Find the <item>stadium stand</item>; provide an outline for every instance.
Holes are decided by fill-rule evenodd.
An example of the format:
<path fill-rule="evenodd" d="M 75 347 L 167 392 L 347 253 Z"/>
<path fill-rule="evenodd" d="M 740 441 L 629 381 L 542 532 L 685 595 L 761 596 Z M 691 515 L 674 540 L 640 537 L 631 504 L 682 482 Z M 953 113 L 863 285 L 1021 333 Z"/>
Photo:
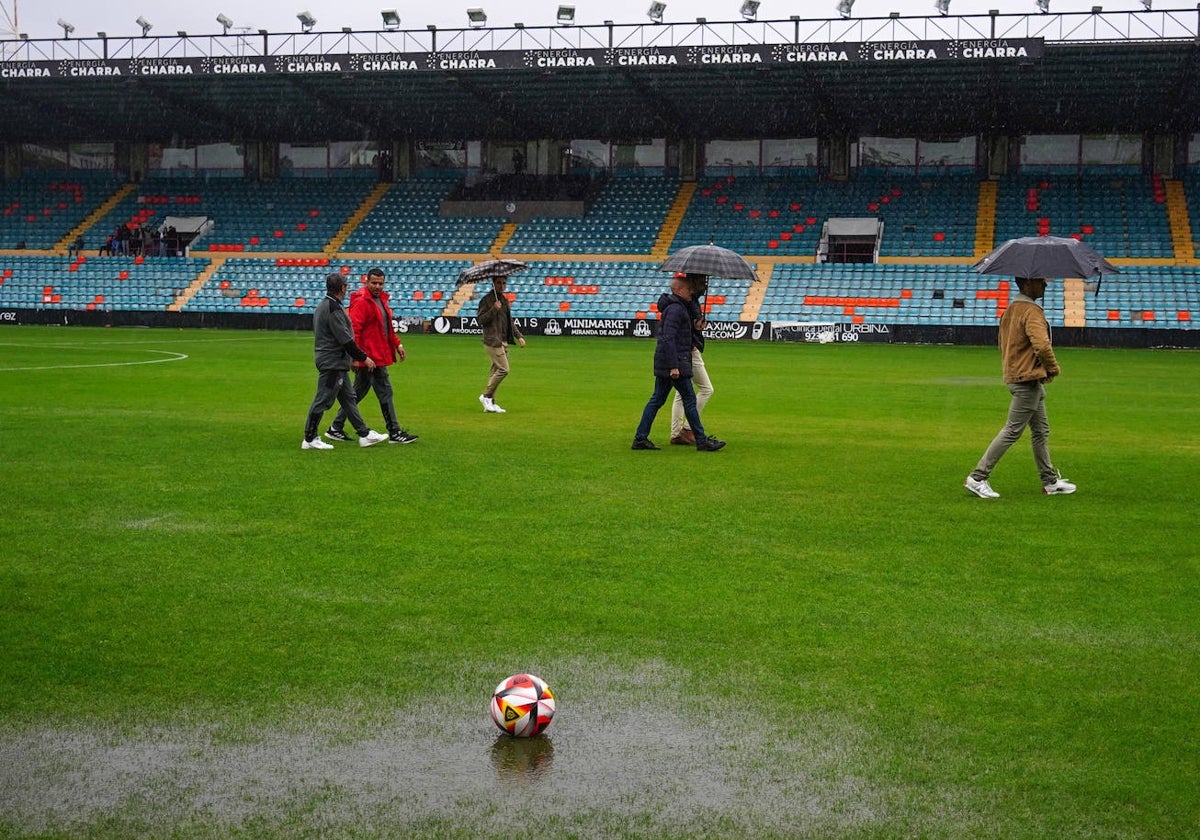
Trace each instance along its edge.
<path fill-rule="evenodd" d="M 310 313 L 325 294 L 324 278 L 327 274 L 339 272 L 347 276 L 351 289 L 357 288 L 370 267 L 380 265 L 388 276 L 387 287 L 395 314 L 429 319 L 440 315 L 454 294 L 457 274 L 471 262 L 451 260 L 410 260 L 382 263 L 375 261 L 282 257 L 272 261 L 246 258 L 230 258 L 183 308 L 190 311 L 210 312 L 264 311 L 274 313 Z"/>
<path fill-rule="evenodd" d="M 19 179 L 0 182 L 0 248 L 51 249 L 90 214 L 118 185 L 114 174 L 72 170 L 52 173 L 32 172 Z"/>
<path fill-rule="evenodd" d="M 680 184 L 678 177 L 652 178 L 615 178 L 609 181 L 585 216 L 581 218 L 535 218 L 520 225 L 504 249 L 507 253 L 570 254 L 650 254 Z"/>
<path fill-rule="evenodd" d="M 343 246 L 344 251 L 354 253 L 482 253 L 488 251 L 504 226 L 504 219 L 500 217 L 444 217 L 440 215 L 440 205 L 456 182 L 457 175 L 421 178 L 395 183 L 353 231 Z"/>
<path fill-rule="evenodd" d="M 85 255 L 77 258 L 30 256 L 0 258 L 0 306 L 40 309 L 163 311 L 173 304 L 209 262 L 202 258 L 170 259 L 144 259 L 140 257 L 120 257 L 90 258 Z"/>
<path fill-rule="evenodd" d="M 673 243 L 673 248 L 712 242 L 745 253 L 812 257 L 817 253 L 823 222 L 832 217 L 871 217 L 885 221 L 879 255 L 915 257 L 968 256 L 973 253 L 978 182 L 973 172 L 927 175 L 864 172 L 849 181 L 820 181 L 811 170 L 788 176 L 727 176 L 704 182 L 696 192 Z"/>

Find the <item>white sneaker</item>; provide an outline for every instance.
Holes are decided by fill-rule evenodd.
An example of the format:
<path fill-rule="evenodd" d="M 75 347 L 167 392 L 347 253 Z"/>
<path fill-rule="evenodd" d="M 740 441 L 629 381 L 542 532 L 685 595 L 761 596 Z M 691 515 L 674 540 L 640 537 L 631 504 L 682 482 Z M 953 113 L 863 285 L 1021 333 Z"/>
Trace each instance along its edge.
<path fill-rule="evenodd" d="M 485 412 L 491 412 L 494 404 L 493 400 L 485 395 L 481 394 L 478 398 Z"/>
<path fill-rule="evenodd" d="M 372 430 L 365 435 L 359 438 L 359 447 L 368 447 L 384 441 L 388 440 L 388 436 Z"/>
<path fill-rule="evenodd" d="M 977 480 L 968 475 L 964 483 L 964 487 L 977 496 L 984 499 L 999 498 L 1000 494 L 992 488 L 987 479 Z"/>
<path fill-rule="evenodd" d="M 301 448 L 304 450 L 331 450 L 335 448 L 333 445 L 329 444 L 317 437 L 312 440 L 303 440 Z"/>
<path fill-rule="evenodd" d="M 486 410 L 495 413 L 506 413 L 506 410 L 501 407 L 492 400 L 489 406 Z"/>
<path fill-rule="evenodd" d="M 1043 493 L 1047 495 L 1062 494 L 1073 494 L 1076 490 L 1078 486 L 1060 477 L 1056 481 L 1050 484 L 1043 486 Z"/>

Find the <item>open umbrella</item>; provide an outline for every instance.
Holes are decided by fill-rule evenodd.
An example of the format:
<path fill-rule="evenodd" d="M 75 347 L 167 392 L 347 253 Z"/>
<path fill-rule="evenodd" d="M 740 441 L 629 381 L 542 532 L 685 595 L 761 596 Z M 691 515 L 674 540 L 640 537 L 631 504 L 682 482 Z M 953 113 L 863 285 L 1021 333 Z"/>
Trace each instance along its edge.
<path fill-rule="evenodd" d="M 480 280 L 505 277 L 528 268 L 527 264 L 519 260 L 511 259 L 492 259 L 474 265 L 460 272 L 457 282 L 460 286 L 466 283 L 476 282 Z"/>
<path fill-rule="evenodd" d="M 659 270 L 667 272 L 698 274 L 723 278 L 757 280 L 755 269 L 740 254 L 722 247 L 709 244 L 684 247 L 672 254 L 660 265 Z"/>
<path fill-rule="evenodd" d="M 1091 247 L 1076 239 L 1067 237 L 1039 236 L 1011 239 L 999 246 L 973 266 L 979 274 L 1047 278 L 1091 278 L 1121 272 Z M 1098 280 L 1094 289 L 1099 290 Z"/>

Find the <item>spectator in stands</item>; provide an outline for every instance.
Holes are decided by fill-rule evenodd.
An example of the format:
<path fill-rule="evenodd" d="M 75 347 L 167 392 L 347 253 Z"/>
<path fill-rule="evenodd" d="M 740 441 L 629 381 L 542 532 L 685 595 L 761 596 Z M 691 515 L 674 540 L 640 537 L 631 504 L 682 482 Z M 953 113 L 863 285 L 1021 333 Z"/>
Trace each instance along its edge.
<path fill-rule="evenodd" d="M 1027 426 L 1030 430 L 1033 453 L 1045 495 L 1075 493 L 1076 485 L 1062 478 L 1051 462 L 1048 444 L 1050 428 L 1046 411 L 1044 384 L 1050 382 L 1062 372 L 1053 351 L 1048 322 L 1037 300 L 1045 294 L 1047 280 L 1041 278 L 1017 278 L 1019 293 L 1005 311 L 999 323 L 998 342 L 1002 359 L 1003 379 L 1012 396 L 1006 423 L 990 444 L 974 470 L 965 478 L 964 487 L 981 498 L 999 498 L 1000 494 L 990 486 L 989 477 L 999 460 L 1020 437 Z"/>
<path fill-rule="evenodd" d="M 725 441 L 706 436 L 697 410 L 696 399 L 692 384 L 693 318 L 688 306 L 692 298 L 692 286 L 686 278 L 677 276 L 672 281 L 670 293 L 665 293 L 659 297 L 660 328 L 655 350 L 653 366 L 655 385 L 653 393 L 645 407 L 632 444 L 634 450 L 659 450 L 649 437 L 654 419 L 673 388 L 681 395 L 684 411 L 694 433 L 696 449 L 700 451 L 717 451 L 725 446 Z"/>
<path fill-rule="evenodd" d="M 708 325 L 698 299 L 707 292 L 708 279 L 705 275 L 689 274 L 685 278 L 691 286 L 691 298 L 687 304 L 693 327 L 691 357 L 693 373 L 693 386 L 696 396 L 697 415 L 701 413 L 714 390 L 706 368 L 703 355 L 705 344 L 703 329 Z M 676 391 L 673 402 L 671 416 L 671 433 L 670 444 L 675 445 L 695 445 L 695 437 L 688 423 L 683 410 L 682 396 Z"/>
<path fill-rule="evenodd" d="M 83 253 L 84 245 L 84 240 L 82 234 L 80 234 L 72 241 L 68 247 L 68 256 L 77 256 Z"/>
<path fill-rule="evenodd" d="M 103 256 L 103 255 L 114 256 L 114 236 L 110 234 L 106 237 L 105 241 L 99 249 L 97 254 Z"/>
<path fill-rule="evenodd" d="M 525 348 L 525 339 L 514 321 L 506 293 L 506 277 L 496 277 L 492 279 L 493 289 L 485 295 L 478 306 L 477 317 L 482 329 L 482 340 L 491 361 L 490 374 L 485 390 L 478 398 L 486 413 L 505 413 L 505 409 L 496 404 L 494 398 L 497 389 L 510 372 L 508 346 L 514 342 Z"/>
<path fill-rule="evenodd" d="M 349 316 L 353 330 L 355 343 L 376 362 L 372 370 L 361 363 L 355 363 L 354 387 L 356 402 L 360 402 L 372 388 L 378 400 L 389 434 L 389 443 L 406 444 L 415 442 L 419 437 L 409 433 L 400 426 L 393 403 L 393 392 L 388 369 L 395 361 L 406 361 L 406 353 L 393 325 L 388 293 L 384 290 L 385 274 L 379 267 L 368 270 L 365 286 L 350 295 Z M 344 431 L 346 412 L 341 408 L 325 435 L 328 439 L 346 441 L 351 440 Z"/>
<path fill-rule="evenodd" d="M 331 274 L 326 277 L 327 293 L 314 312 L 314 360 L 318 373 L 317 391 L 309 410 L 301 449 L 331 449 L 335 447 L 319 438 L 318 431 L 321 417 L 337 400 L 359 435 L 359 445 L 365 447 L 384 441 L 388 437 L 370 429 L 361 417 L 348 376 L 352 359 L 364 363 L 368 370 L 374 370 L 375 362 L 355 344 L 350 321 L 342 305 L 347 289 L 346 279 L 340 274 Z"/>

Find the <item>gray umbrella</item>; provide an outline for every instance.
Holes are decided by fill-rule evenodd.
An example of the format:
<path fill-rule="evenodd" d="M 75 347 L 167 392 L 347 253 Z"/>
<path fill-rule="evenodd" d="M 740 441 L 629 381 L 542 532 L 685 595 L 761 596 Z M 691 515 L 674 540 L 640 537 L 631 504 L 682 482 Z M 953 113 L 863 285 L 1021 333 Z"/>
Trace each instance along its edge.
<path fill-rule="evenodd" d="M 460 272 L 457 283 L 461 285 L 491 278 L 503 278 L 528 268 L 527 264 L 519 260 L 511 259 L 492 259 L 474 265 Z"/>
<path fill-rule="evenodd" d="M 1077 239 L 1066 237 L 1040 236 L 1012 239 L 999 246 L 972 267 L 981 274 L 1036 278 L 1091 278 L 1121 272 L 1092 248 Z"/>
<path fill-rule="evenodd" d="M 658 270 L 669 272 L 684 273 L 735 279 L 758 280 L 754 267 L 739 254 L 723 247 L 708 244 L 684 247 L 669 256 L 660 266 Z"/>

